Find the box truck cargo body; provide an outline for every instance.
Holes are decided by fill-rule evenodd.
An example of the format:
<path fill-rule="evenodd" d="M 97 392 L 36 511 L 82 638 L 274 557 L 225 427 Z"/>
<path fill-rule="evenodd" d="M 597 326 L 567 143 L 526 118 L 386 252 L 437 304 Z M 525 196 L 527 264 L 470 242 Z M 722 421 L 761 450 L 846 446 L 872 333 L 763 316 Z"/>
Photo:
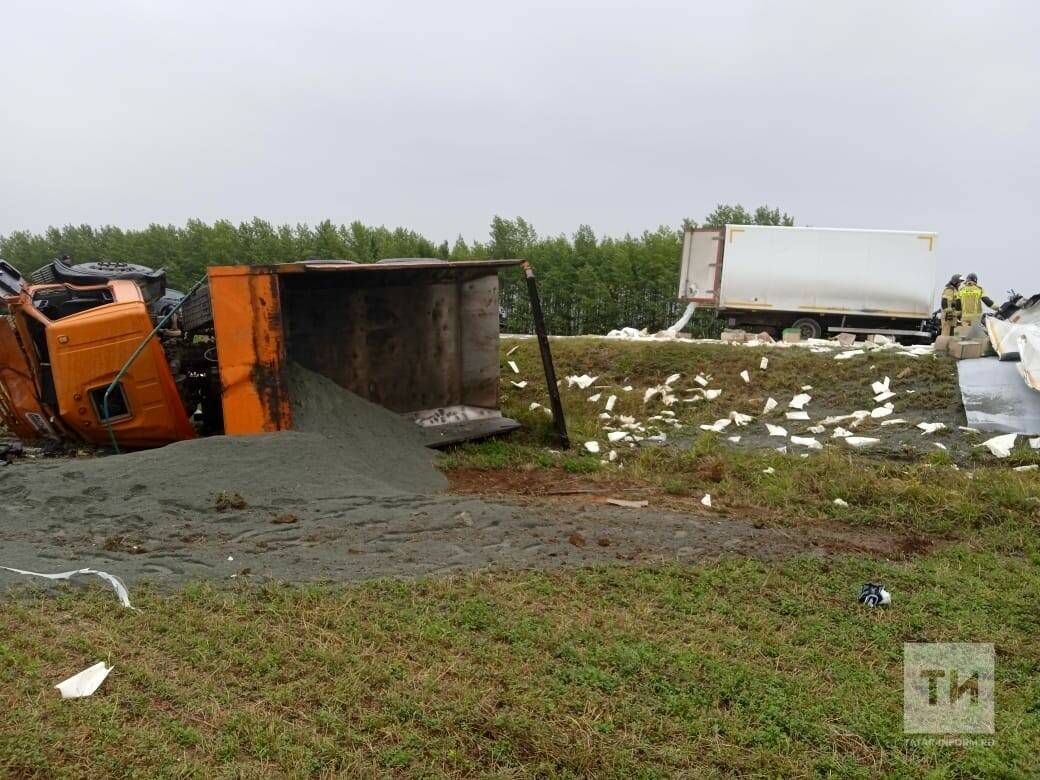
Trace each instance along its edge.
<path fill-rule="evenodd" d="M 905 340 L 931 340 L 935 333 L 932 314 L 938 303 L 938 253 L 936 232 L 741 225 L 728 225 L 724 227 L 690 228 L 685 232 L 680 283 L 680 299 L 716 308 L 718 316 L 731 327 L 777 332 L 796 327 L 804 338 L 825 337 L 839 332 L 887 334 Z"/>

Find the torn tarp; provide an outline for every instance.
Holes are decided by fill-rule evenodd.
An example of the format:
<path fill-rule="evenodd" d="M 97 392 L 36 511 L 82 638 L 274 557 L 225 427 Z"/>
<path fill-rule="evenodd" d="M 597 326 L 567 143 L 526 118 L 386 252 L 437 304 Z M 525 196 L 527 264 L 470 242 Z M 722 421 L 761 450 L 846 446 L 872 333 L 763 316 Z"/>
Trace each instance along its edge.
<path fill-rule="evenodd" d="M 960 390 L 968 426 L 980 431 L 1032 435 L 1040 434 L 1040 393 L 1028 387 L 1020 373 L 1021 364 L 1000 361 L 994 357 L 957 361 Z"/>

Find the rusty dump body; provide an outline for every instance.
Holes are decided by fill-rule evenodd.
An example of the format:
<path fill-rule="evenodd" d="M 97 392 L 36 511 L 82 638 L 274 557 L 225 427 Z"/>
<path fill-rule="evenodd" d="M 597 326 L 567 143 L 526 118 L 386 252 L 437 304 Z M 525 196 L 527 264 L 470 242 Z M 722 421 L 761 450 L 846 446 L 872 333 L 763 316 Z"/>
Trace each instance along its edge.
<path fill-rule="evenodd" d="M 131 448 L 153 447 L 202 435 L 273 432 L 293 428 L 290 367 L 296 364 L 421 425 L 430 446 L 499 433 L 519 426 L 499 413 L 498 272 L 521 262 L 512 260 L 451 263 L 437 260 L 405 259 L 362 264 L 345 261 L 315 261 L 259 266 L 215 266 L 208 269 L 208 283 L 186 298 L 165 288 L 165 274 L 140 266 L 99 263 L 69 267 L 54 262 L 26 280 L 6 262 L 0 268 L 0 294 L 8 312 L 0 322 L 0 420 L 21 440 L 54 439 Z"/>

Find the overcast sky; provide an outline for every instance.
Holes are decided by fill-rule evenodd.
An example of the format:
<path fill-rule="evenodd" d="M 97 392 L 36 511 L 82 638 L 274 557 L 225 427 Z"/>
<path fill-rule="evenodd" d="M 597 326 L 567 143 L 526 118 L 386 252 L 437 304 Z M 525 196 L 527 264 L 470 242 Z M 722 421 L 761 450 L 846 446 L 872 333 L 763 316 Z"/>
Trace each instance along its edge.
<path fill-rule="evenodd" d="M 491 216 L 524 217 L 542 234 L 571 234 L 584 222 L 599 235 L 619 236 L 706 216 L 718 202 L 778 206 L 804 225 L 939 231 L 942 273 L 973 271 L 998 303 L 1010 285 L 1025 293 L 1040 292 L 1033 231 L 1040 200 L 1039 5 L 1024 1 L 796 2 L 531 1 L 319 0 L 230 2 L 186 0 L 3 0 L 0 78 L 0 233 L 82 223 L 123 227 L 261 217 L 277 224 L 330 220 L 412 228 L 433 240 L 486 239 Z"/>

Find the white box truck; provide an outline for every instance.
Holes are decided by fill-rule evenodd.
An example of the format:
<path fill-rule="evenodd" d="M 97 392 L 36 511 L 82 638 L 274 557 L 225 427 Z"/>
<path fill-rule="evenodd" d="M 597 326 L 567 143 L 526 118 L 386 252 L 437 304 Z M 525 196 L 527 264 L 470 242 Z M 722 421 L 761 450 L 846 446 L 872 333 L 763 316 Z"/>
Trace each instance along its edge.
<path fill-rule="evenodd" d="M 783 329 L 799 329 L 803 338 L 820 338 L 843 332 L 859 334 L 886 334 L 904 341 L 933 339 L 936 331 L 933 313 L 938 307 L 938 244 L 935 232 L 743 225 L 727 225 L 723 227 L 687 228 L 684 238 L 679 299 L 715 308 L 728 327 L 770 332 L 777 337 Z"/>

